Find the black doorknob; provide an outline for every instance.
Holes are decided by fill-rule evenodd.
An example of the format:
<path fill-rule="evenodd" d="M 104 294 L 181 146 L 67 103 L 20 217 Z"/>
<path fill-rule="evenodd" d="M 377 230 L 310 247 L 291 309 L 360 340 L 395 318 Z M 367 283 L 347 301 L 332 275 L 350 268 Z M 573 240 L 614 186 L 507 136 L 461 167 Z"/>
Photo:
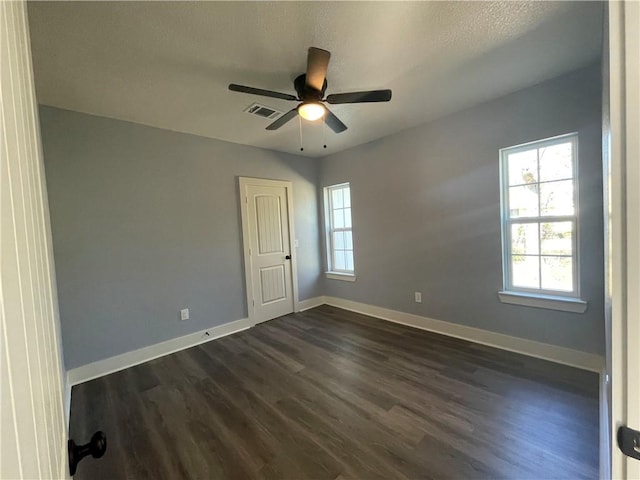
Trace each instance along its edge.
<path fill-rule="evenodd" d="M 90 455 L 95 458 L 99 458 L 103 456 L 107 447 L 107 442 L 106 435 L 101 431 L 97 431 L 92 437 L 90 442 L 84 445 L 76 445 L 73 439 L 68 440 L 69 465 L 71 477 L 76 473 L 77 465 L 85 456 Z"/>
<path fill-rule="evenodd" d="M 287 255 L 286 254 L 285 259 L 290 260 L 291 259 L 291 255 Z"/>

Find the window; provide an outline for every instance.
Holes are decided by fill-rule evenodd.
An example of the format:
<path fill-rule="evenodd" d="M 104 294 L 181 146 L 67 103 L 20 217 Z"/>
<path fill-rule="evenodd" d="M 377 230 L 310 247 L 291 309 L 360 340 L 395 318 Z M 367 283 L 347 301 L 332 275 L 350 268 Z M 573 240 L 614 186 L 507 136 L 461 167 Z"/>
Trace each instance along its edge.
<path fill-rule="evenodd" d="M 348 183 L 325 187 L 325 219 L 327 234 L 327 256 L 328 268 L 327 277 L 348 280 L 354 280 L 354 257 L 351 215 L 350 187 Z"/>
<path fill-rule="evenodd" d="M 577 298 L 579 294 L 577 232 L 577 134 L 572 134 L 501 150 L 503 266 L 504 274 L 504 289 L 506 294 L 515 292 L 540 296 Z"/>

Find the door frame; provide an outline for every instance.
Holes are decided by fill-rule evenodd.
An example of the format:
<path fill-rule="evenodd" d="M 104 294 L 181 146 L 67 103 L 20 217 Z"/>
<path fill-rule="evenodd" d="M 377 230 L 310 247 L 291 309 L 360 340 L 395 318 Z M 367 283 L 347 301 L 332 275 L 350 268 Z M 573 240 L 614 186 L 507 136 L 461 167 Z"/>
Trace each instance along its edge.
<path fill-rule="evenodd" d="M 640 120 L 639 94 L 640 68 L 639 62 L 640 48 L 638 21 L 640 17 L 640 5 L 635 2 L 610 2 L 606 5 L 609 15 L 609 86 L 610 136 L 605 167 L 606 183 L 610 188 L 608 198 L 605 198 L 605 226 L 607 234 L 608 248 L 606 252 L 608 267 L 606 278 L 609 306 L 606 311 L 608 340 L 607 369 L 611 376 L 609 388 L 611 392 L 610 421 L 611 477 L 617 479 L 640 478 L 640 462 L 624 456 L 618 448 L 616 436 L 619 425 L 625 425 L 636 429 L 640 428 L 640 413 L 638 409 L 637 396 L 640 389 L 640 367 L 638 346 L 631 343 L 634 338 L 640 337 L 640 302 L 637 293 L 640 288 L 640 197 L 640 143 L 637 136 Z"/>
<path fill-rule="evenodd" d="M 246 192 L 247 186 L 253 185 L 257 186 L 280 187 L 285 188 L 287 199 L 287 209 L 289 230 L 288 234 L 289 238 L 291 253 L 291 259 L 289 263 L 291 270 L 291 290 L 293 297 L 293 312 L 299 311 L 299 306 L 297 268 L 297 247 L 295 241 L 295 234 L 293 200 L 293 185 L 291 181 L 246 177 L 239 177 L 239 196 L 241 208 L 243 254 L 244 260 L 245 285 L 248 317 L 253 327 L 256 325 L 254 302 L 254 292 L 252 278 L 252 258 L 248 251 L 250 247 L 248 217 L 248 198 Z"/>

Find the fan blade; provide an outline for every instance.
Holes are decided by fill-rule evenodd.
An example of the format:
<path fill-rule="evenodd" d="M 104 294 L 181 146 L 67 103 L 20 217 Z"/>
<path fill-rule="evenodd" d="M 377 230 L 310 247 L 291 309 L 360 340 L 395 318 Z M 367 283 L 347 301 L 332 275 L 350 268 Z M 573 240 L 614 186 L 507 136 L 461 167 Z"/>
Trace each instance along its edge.
<path fill-rule="evenodd" d="M 234 84 L 230 84 L 228 88 L 232 91 L 270 97 L 293 101 L 298 100 L 295 96 L 288 94 L 276 92 L 268 90 L 260 89 L 255 88 L 241 85 Z"/>
<path fill-rule="evenodd" d="M 325 100 L 331 104 L 359 103 L 382 102 L 386 102 L 390 101 L 392 95 L 392 91 L 388 89 L 384 90 L 381 90 L 345 93 L 328 95 Z"/>
<path fill-rule="evenodd" d="M 334 114 L 327 108 L 325 107 L 326 112 L 324 116 L 324 121 L 328 127 L 332 129 L 336 133 L 340 133 L 346 130 L 347 126 Z"/>
<path fill-rule="evenodd" d="M 331 55 L 329 51 L 313 47 L 308 48 L 308 55 L 306 77 L 306 84 L 313 89 L 322 92 L 327 71 L 329 60 Z"/>
<path fill-rule="evenodd" d="M 282 115 L 282 116 L 266 127 L 266 130 L 275 130 L 281 127 L 292 119 L 297 115 L 297 107 L 288 112 Z"/>

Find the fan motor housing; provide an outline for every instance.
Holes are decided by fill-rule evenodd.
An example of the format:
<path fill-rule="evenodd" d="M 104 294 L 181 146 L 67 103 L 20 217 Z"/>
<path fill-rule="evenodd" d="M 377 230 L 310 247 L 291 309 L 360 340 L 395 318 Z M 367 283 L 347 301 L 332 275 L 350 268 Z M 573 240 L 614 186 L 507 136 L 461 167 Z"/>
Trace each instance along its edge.
<path fill-rule="evenodd" d="M 294 81 L 294 87 L 300 99 L 301 100 L 306 102 L 309 101 L 321 101 L 323 97 L 327 87 L 327 82 L 326 77 L 324 81 L 322 90 L 320 91 L 314 89 L 309 87 L 306 82 L 306 74 L 300 74 Z"/>

